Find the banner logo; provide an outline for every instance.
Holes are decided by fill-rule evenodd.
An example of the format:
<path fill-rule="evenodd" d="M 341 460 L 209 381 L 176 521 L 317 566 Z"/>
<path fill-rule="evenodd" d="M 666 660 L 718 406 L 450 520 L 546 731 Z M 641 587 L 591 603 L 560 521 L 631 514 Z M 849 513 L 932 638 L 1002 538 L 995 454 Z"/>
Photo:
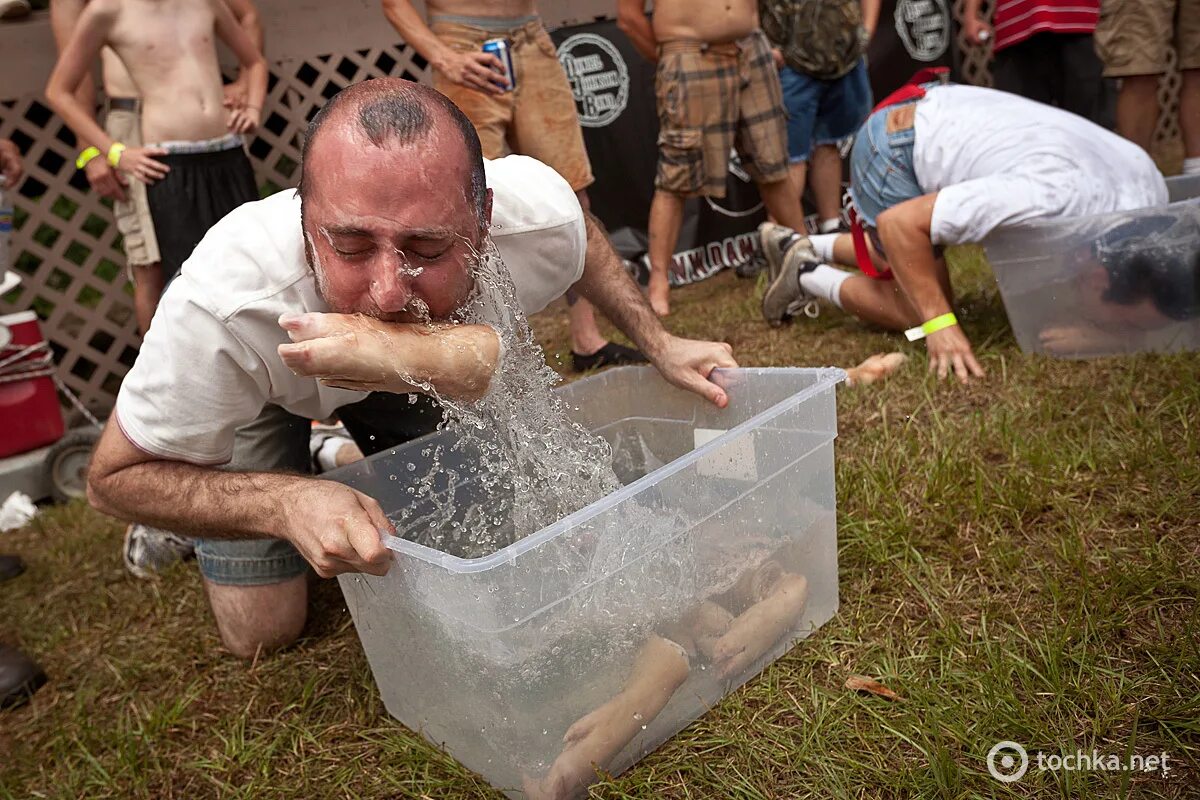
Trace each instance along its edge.
<path fill-rule="evenodd" d="M 591 33 L 578 33 L 564 40 L 558 47 L 558 57 L 570 82 L 581 126 L 591 128 L 606 127 L 624 111 L 629 99 L 630 79 L 626 63 L 618 49 L 607 38 Z"/>
<path fill-rule="evenodd" d="M 950 17 L 945 0 L 898 0 L 894 14 L 896 31 L 905 48 L 914 60 L 928 62 L 937 60 L 945 53 L 949 43 Z"/>

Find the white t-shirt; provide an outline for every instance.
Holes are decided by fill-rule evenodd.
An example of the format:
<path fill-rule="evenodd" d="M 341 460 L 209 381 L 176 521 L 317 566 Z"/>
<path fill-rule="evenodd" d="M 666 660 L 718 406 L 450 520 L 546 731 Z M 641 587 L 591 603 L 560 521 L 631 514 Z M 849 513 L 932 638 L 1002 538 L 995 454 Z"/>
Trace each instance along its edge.
<path fill-rule="evenodd" d="M 1168 198 L 1164 179 L 1148 155 L 1139 146 L 1072 113 L 997 90 L 960 85 L 934 86 L 917 105 L 913 154 L 915 176 L 924 192 L 939 192 L 933 211 L 931 238 L 936 245 L 979 242 L 997 227 L 1019 224 L 1034 219 L 1107 213 L 1165 204 Z"/>
<path fill-rule="evenodd" d="M 304 258 L 299 199 L 291 189 L 242 206 L 218 222 L 206 234 L 163 297 L 136 362 L 122 383 L 114 411 L 124 434 L 137 446 L 160 457 L 204 464 L 222 464 L 231 459 L 235 428 L 253 420 L 266 404 L 275 404 L 300 417 L 327 419 L 337 408 L 363 399 L 365 393 L 333 388 L 291 372 L 277 356 L 277 346 L 290 340 L 276 321 L 284 312 L 328 311 Z M 530 157 L 510 156 L 485 163 L 488 188 L 493 190 L 492 238 L 512 275 L 520 305 L 527 314 L 541 310 L 581 278 L 587 238 L 581 208 L 571 187 L 553 170 Z"/>

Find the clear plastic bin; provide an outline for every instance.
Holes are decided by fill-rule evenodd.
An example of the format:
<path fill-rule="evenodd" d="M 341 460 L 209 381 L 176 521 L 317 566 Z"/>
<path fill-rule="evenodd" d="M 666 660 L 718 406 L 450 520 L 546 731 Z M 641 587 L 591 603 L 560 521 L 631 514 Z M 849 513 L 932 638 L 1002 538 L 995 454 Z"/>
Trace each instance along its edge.
<path fill-rule="evenodd" d="M 1167 180 L 1171 204 L 1164 207 L 1035 223 L 993 233 L 983 244 L 998 282 L 1011 325 L 1022 351 L 1067 358 L 1082 358 L 1141 352 L 1170 352 L 1200 350 L 1200 176 L 1186 176 Z"/>
<path fill-rule="evenodd" d="M 572 780 L 546 790 L 573 761 L 619 774 L 833 616 L 838 607 L 833 442 L 836 435 L 835 385 L 845 377 L 839 369 L 752 369 L 723 371 L 715 378 L 728 388 L 730 406 L 722 411 L 667 383 L 650 367 L 626 367 L 575 382 L 559 390 L 580 422 L 610 441 L 623 489 L 485 558 L 466 560 L 396 537 L 387 541 L 395 560 L 387 577 L 352 574 L 339 579 L 387 711 L 513 797 L 529 794 L 541 797 L 578 796 L 589 779 Z M 406 502 L 405 487 L 430 469 L 430 444 L 450 442 L 442 431 L 329 474 L 378 500 L 390 517 Z M 566 744 L 563 737 L 576 722 L 595 710 L 616 716 L 591 737 Z M 472 492 L 470 481 L 453 490 Z"/>

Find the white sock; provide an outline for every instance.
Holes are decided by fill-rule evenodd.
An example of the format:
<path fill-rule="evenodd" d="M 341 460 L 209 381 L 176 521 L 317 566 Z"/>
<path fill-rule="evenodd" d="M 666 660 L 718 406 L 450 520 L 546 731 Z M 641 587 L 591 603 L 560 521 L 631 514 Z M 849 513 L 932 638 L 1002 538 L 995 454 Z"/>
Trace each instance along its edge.
<path fill-rule="evenodd" d="M 808 293 L 831 302 L 841 309 L 840 290 L 842 285 L 853 273 L 837 269 L 821 263 L 811 271 L 803 273 L 799 276 L 800 286 Z"/>
<path fill-rule="evenodd" d="M 836 233 L 840 225 L 840 219 L 836 218 L 833 218 L 821 220 L 818 227 L 821 234 Z"/>
<path fill-rule="evenodd" d="M 833 250 L 835 241 L 840 234 L 834 233 L 827 233 L 810 236 L 809 240 L 819 260 L 823 262 L 830 263 L 835 261 Z"/>
<path fill-rule="evenodd" d="M 336 458 L 338 453 L 342 446 L 352 441 L 351 439 L 336 435 L 331 435 L 325 440 L 316 454 L 316 459 L 319 466 L 325 471 L 331 471 L 337 467 Z"/>
<path fill-rule="evenodd" d="M 1200 174 L 1200 156 L 1197 157 L 1185 158 L 1183 162 L 1182 173 L 1188 175 Z"/>

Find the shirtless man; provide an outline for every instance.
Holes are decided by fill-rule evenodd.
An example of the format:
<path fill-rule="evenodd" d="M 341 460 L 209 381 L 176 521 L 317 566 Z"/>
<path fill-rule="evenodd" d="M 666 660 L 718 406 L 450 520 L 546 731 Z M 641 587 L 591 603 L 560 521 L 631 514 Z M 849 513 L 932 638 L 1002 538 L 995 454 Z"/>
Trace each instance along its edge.
<path fill-rule="evenodd" d="M 693 196 L 724 197 L 730 149 L 736 146 L 772 217 L 791 228 L 804 229 L 798 190 L 794 192 L 789 173 L 785 118 L 781 87 L 769 44 L 760 30 L 755 0 L 661 0 L 655 4 L 653 24 L 644 11 L 644 0 L 618 0 L 618 24 L 645 58 L 658 63 L 657 84 L 660 157 L 649 221 L 650 301 L 658 315 L 669 314 L 669 271 L 682 222 L 684 198 Z"/>
<path fill-rule="evenodd" d="M 222 0 L 92 0 L 85 8 L 48 82 L 46 97 L 86 146 L 92 147 L 113 166 L 147 185 L 147 197 L 160 250 L 164 285 L 172 279 L 209 227 L 240 204 L 257 199 L 258 193 L 250 164 L 242 148 L 241 135 L 257 128 L 266 89 L 267 70 L 262 55 Z M 126 67 L 141 99 L 141 135 L 147 146 L 130 146 L 98 127 L 89 107 L 77 95 L 93 62 L 107 46 Z M 229 45 L 239 59 L 247 88 L 246 106 L 227 111 L 213 34 Z"/>
<path fill-rule="evenodd" d="M 586 189 L 594 180 L 581 132 L 572 91 L 553 44 L 538 15 L 534 0 L 505 0 L 491 3 L 478 0 L 431 0 L 426 4 L 431 23 L 427 25 L 409 0 L 382 0 L 383 12 L 405 41 L 409 43 L 433 66 L 433 86 L 461 108 L 478 130 L 485 158 L 496 159 L 510 152 L 527 155 L 546 163 L 567 180 L 586 210 L 588 203 Z M 647 359 L 640 352 L 605 340 L 597 327 L 593 307 L 570 290 L 568 294 L 573 369 L 580 372 L 608 365 L 642 363 Z M 505 90 L 501 60 L 482 51 L 484 41 L 495 38 L 508 39 L 515 73 L 516 90 Z"/>
<path fill-rule="evenodd" d="M 114 202 L 114 218 L 120 232 L 131 279 L 134 285 L 134 305 L 139 331 L 144 337 L 164 287 L 157 240 L 150 215 L 145 184 L 139 181 L 131 182 L 103 158 L 91 157 L 84 164 L 83 169 L 92 190 Z M 105 130 L 113 139 L 134 147 L 142 145 L 138 88 L 125 66 L 109 46 L 101 50 L 101 73 L 106 105 Z M 87 0 L 53 0 L 50 6 L 50 19 L 56 43 L 60 53 L 70 39 Z M 255 7 L 250 0 L 225 0 L 241 26 L 251 37 L 261 53 L 263 46 L 262 30 Z M 232 109 L 245 106 L 248 89 L 248 74 L 242 73 L 236 81 L 225 86 L 225 105 Z M 96 92 L 92 77 L 89 72 L 80 83 L 75 96 L 88 111 L 95 107 Z"/>

